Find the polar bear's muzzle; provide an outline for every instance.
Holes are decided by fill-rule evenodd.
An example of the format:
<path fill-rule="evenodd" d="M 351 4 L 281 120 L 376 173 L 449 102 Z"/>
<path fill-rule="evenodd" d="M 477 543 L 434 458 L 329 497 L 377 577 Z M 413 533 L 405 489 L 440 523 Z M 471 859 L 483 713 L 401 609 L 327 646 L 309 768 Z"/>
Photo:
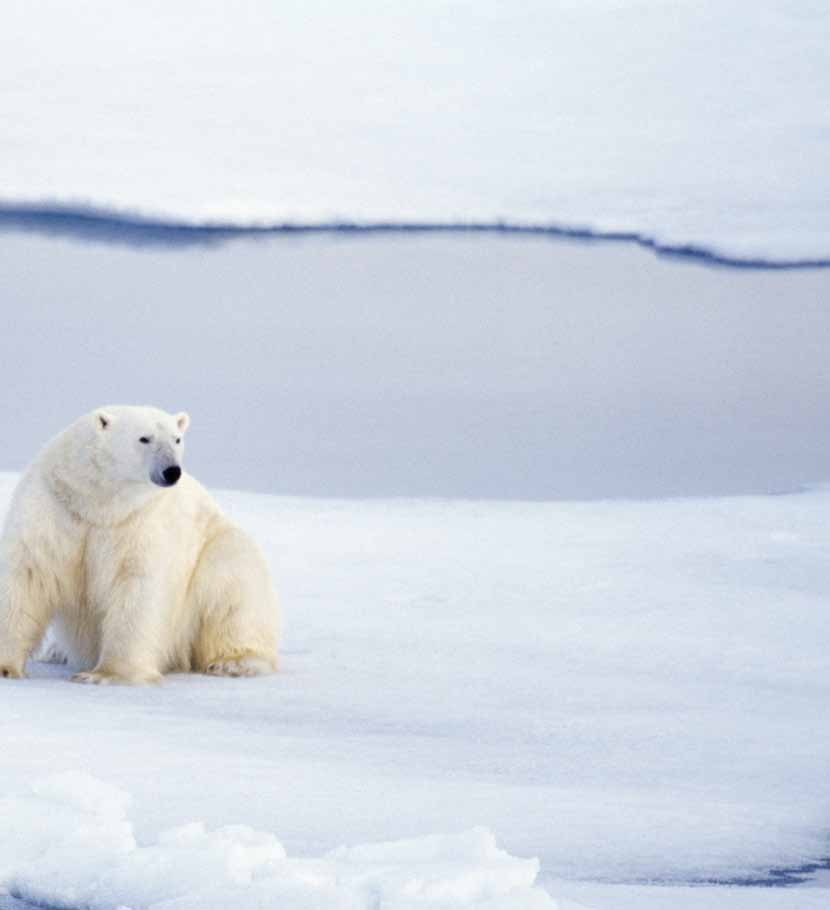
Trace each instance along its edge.
<path fill-rule="evenodd" d="M 181 477 L 181 468 L 177 465 L 171 465 L 163 470 L 158 476 L 155 472 L 152 476 L 153 483 L 163 487 L 169 487 L 175 485 Z"/>

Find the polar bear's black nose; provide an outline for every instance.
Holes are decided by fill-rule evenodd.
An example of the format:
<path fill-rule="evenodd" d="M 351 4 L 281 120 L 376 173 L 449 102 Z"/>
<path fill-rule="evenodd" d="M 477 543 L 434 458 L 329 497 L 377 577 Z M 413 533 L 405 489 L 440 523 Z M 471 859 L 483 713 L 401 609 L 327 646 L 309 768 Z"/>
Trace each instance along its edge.
<path fill-rule="evenodd" d="M 165 469 L 162 473 L 165 483 L 172 486 L 180 479 L 181 473 L 181 467 L 174 465 Z"/>

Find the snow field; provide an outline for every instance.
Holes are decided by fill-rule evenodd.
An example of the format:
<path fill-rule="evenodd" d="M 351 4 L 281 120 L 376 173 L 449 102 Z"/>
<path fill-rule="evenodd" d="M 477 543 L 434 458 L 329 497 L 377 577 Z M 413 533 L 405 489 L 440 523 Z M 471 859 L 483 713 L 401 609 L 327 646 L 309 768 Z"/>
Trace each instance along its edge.
<path fill-rule="evenodd" d="M 235 493 L 219 494 L 225 509 L 263 544 L 282 592 L 287 626 L 281 673 L 245 681 L 173 675 L 161 687 L 96 689 L 69 685 L 69 668 L 30 663 L 30 678 L 0 686 L 3 712 L 2 815 L 21 822 L 3 832 L 5 875 L 18 893 L 54 903 L 60 890 L 94 900 L 94 883 L 130 907 L 169 899 L 190 855 L 209 868 L 202 880 L 220 894 L 251 873 L 246 895 L 293 886 L 301 872 L 333 900 L 367 901 L 369 883 L 393 901 L 409 900 L 412 876 L 422 883 L 419 900 L 545 900 L 531 889 L 535 864 L 510 857 L 539 857 L 539 884 L 550 894 L 602 909 L 638 906 L 633 896 L 670 893 L 630 887 L 593 898 L 578 882 L 681 883 L 763 877 L 769 870 L 823 859 L 828 845 L 830 733 L 820 721 L 829 695 L 830 492 L 817 490 L 799 495 L 649 502 L 542 503 L 403 500 L 363 501 L 294 499 Z M 717 900 L 748 901 L 751 889 L 668 889 L 692 907 Z M 807 890 L 778 892 L 787 910 L 813 901 Z M 157 861 L 159 891 L 151 893 L 137 870 Z M 459 839 L 435 840 L 435 832 L 472 831 Z M 3 475 L 0 494 L 6 503 L 15 477 Z M 343 844 L 385 844 L 342 852 Z M 128 816 L 119 791 L 133 795 Z"/>
<path fill-rule="evenodd" d="M 790 259 L 830 256 L 826 143 L 830 76 L 825 53 L 830 14 L 825 3 L 759 0 L 750 7 L 741 0 L 579 0 L 457 3 L 440 0 L 411 3 L 242 0 L 230 14 L 222 0 L 132 3 L 127 0 L 43 1 L 6 4 L 0 36 L 0 107 L 4 112 L 4 172 L 0 204 L 85 205 L 191 223 L 418 221 L 559 224 L 641 232 L 668 243 L 701 245 L 730 255 Z"/>

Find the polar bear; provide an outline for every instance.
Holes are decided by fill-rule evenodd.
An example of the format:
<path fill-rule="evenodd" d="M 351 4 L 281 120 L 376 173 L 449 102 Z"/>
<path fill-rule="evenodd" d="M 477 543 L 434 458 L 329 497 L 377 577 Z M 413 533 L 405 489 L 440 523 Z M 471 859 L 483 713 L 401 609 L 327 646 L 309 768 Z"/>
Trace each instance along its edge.
<path fill-rule="evenodd" d="M 182 469 L 183 437 L 190 421 L 186 412 L 173 415 L 151 407 L 115 406 L 98 409 L 78 420 L 49 442 L 24 474 L 14 494 L 0 542 L 0 677 L 22 677 L 26 660 L 51 622 L 55 645 L 69 661 L 85 668 L 71 679 L 86 683 L 153 683 L 167 671 L 189 671 L 246 677 L 276 670 L 279 621 L 277 602 L 264 557 L 250 538 L 226 519 L 205 489 Z"/>

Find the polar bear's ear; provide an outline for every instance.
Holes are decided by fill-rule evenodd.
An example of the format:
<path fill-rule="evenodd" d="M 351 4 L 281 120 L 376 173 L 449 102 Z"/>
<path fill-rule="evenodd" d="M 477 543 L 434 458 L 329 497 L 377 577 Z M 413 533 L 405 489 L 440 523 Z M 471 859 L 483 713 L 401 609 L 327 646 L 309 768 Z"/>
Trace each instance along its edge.
<path fill-rule="evenodd" d="M 177 426 L 180 432 L 184 433 L 187 429 L 189 425 L 190 421 L 189 415 L 185 412 L 179 412 L 176 416 L 176 420 Z"/>
<path fill-rule="evenodd" d="M 98 430 L 107 430 L 112 424 L 113 417 L 105 411 L 100 410 L 95 412 L 94 417 L 95 421 L 95 425 Z"/>

